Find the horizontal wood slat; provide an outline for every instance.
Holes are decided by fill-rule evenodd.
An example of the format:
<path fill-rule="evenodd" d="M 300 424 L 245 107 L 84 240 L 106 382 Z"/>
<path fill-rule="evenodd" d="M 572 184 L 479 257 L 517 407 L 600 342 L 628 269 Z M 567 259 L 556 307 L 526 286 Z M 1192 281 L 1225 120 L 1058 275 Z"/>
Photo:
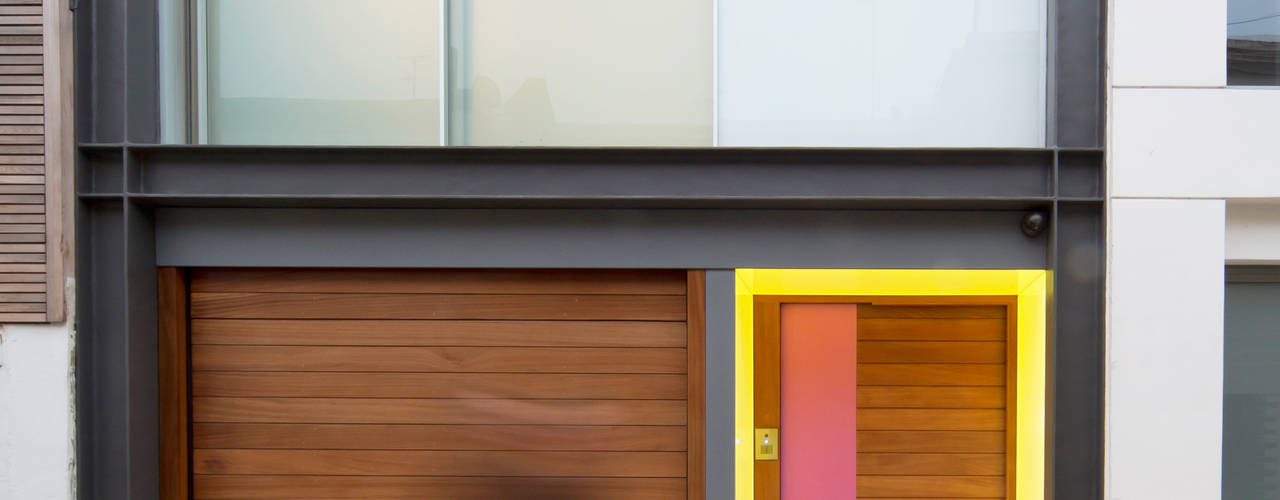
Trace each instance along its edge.
<path fill-rule="evenodd" d="M 566 425 L 685 425 L 687 405 L 683 400 L 535 400 L 485 399 L 467 400 L 445 399 L 357 399 L 335 398 L 232 398 L 194 397 L 192 414 L 194 422 L 259 423 L 374 423 L 397 424 L 495 424 L 510 425 L 533 424 Z"/>
<path fill-rule="evenodd" d="M 1005 366 L 1000 364 L 861 364 L 857 368 L 857 378 L 860 387 L 864 385 L 936 386 L 1003 386 L 1005 381 Z"/>
<path fill-rule="evenodd" d="M 1002 452 L 982 454 L 952 453 L 857 453 L 857 467 L 859 475 L 909 475 L 970 476 L 1003 476 L 1005 469 L 1005 454 Z"/>
<path fill-rule="evenodd" d="M 274 371 L 453 372 L 558 373 L 654 373 L 681 374 L 686 372 L 687 356 L 684 349 L 670 348 L 554 348 L 548 347 L 526 348 L 496 347 L 346 347 L 284 346 L 216 346 L 192 346 L 192 370 L 199 371 Z"/>
<path fill-rule="evenodd" d="M 352 499 L 405 500 L 439 499 L 460 500 L 495 500 L 504 499 L 541 500 L 601 499 L 616 500 L 668 500 L 682 497 L 687 484 L 683 478 L 586 478 L 436 477 L 338 476 L 268 476 L 196 475 L 194 479 L 194 495 L 197 500 L 250 500 L 311 499 L 348 500 Z"/>
<path fill-rule="evenodd" d="M 924 387 L 902 386 L 859 386 L 856 396 L 858 408 L 951 408 L 956 409 L 989 408 L 1006 408 L 1006 393 L 1004 387 Z"/>
<path fill-rule="evenodd" d="M 858 363 L 990 363 L 1003 364 L 1007 355 L 1005 342 L 925 342 L 866 341 L 858 343 Z"/>
<path fill-rule="evenodd" d="M 651 374 L 583 374 L 419 373 L 310 372 L 194 372 L 191 376 L 192 393 L 197 396 L 253 397 L 341 397 L 364 398 L 462 398 L 569 399 L 683 399 L 687 397 L 687 379 L 685 375 Z"/>
<path fill-rule="evenodd" d="M 1003 320 L 1006 316 L 1005 306 L 937 306 L 903 305 L 886 306 L 882 305 L 859 306 L 859 324 L 865 319 L 886 318 L 909 319 L 996 319 Z"/>
<path fill-rule="evenodd" d="M 192 344 L 313 345 L 412 346 L 563 346 L 586 347 L 685 347 L 685 324 L 680 322 L 636 321 L 498 321 L 476 320 L 238 320 L 198 319 L 192 321 Z"/>
<path fill-rule="evenodd" d="M 266 318 L 297 319 L 522 319 L 545 320 L 636 320 L 681 321 L 685 319 L 685 297 L 674 295 L 479 295 L 359 294 L 332 293 L 320 294 L 241 293 L 218 293 L 192 293 L 191 308 L 193 318 L 261 319 Z M 0 215 L 0 222 L 5 217 L 25 217 L 21 215 Z"/>
<path fill-rule="evenodd" d="M 1003 498 L 1005 493 L 1005 478 L 1001 476 L 888 476 L 859 475 L 857 483 L 857 497 L 862 498 L 885 498 L 890 497 L 913 498 Z"/>
<path fill-rule="evenodd" d="M 0 4 L 0 272 L 29 272 L 39 278 L 25 281 L 29 286 L 0 286 L 0 322 L 42 322 L 47 320 L 49 293 L 46 263 L 49 259 L 44 226 L 47 208 L 45 204 L 46 180 L 44 84 L 45 80 L 44 29 L 43 7 L 39 1 Z"/>
<path fill-rule="evenodd" d="M 244 424 L 198 423 L 193 426 L 193 446 L 202 449 L 342 449 L 365 450 L 512 450 L 535 451 L 685 451 L 687 447 L 685 426 L 580 426 L 558 425 L 393 425 L 371 424 Z"/>
<path fill-rule="evenodd" d="M 537 270 L 357 269 L 344 270 L 282 269 L 219 269 L 215 270 L 194 270 L 192 277 L 192 292 L 279 292 L 302 293 L 403 293 L 426 294 L 536 294 L 677 295 L 685 294 L 686 280 L 684 271 L 616 270 Z"/>
<path fill-rule="evenodd" d="M 900 340 L 965 341 L 1004 341 L 1006 336 L 1005 323 L 1002 319 L 964 319 L 869 318 L 858 320 L 858 340 Z"/>
<path fill-rule="evenodd" d="M 273 450 L 195 450 L 193 454 L 193 469 L 196 474 L 360 475 L 383 476 L 561 476 L 592 477 L 685 477 L 687 468 L 686 455 L 682 452 L 623 453 L 619 452 L 547 452 L 491 451 Z"/>
<path fill-rule="evenodd" d="M 995 431 L 859 431 L 857 437 L 858 452 L 930 453 L 1003 453 L 1006 445 L 1005 432 Z"/>

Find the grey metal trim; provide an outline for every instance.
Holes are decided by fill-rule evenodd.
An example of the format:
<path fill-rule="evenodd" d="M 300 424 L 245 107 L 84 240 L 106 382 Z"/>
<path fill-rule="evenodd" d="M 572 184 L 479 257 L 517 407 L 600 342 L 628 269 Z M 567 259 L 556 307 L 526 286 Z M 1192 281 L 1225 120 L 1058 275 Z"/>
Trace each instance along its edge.
<path fill-rule="evenodd" d="M 1053 131 L 1049 145 L 1061 147 L 1102 147 L 1105 118 L 1105 71 L 1106 15 L 1105 2 L 1098 0 L 1050 0 L 1052 7 L 1050 50 L 1051 69 L 1049 75 L 1051 79 L 1049 129 Z"/>
<path fill-rule="evenodd" d="M 736 311 L 735 290 L 735 275 L 733 270 L 707 270 L 706 275 L 706 387 L 706 422 L 717 422 L 714 426 L 708 425 L 705 432 L 706 468 L 706 499 L 734 499 L 735 403 Z"/>
<path fill-rule="evenodd" d="M 1047 499 L 1100 499 L 1103 491 L 1104 385 L 1104 314 L 1105 236 L 1101 202 L 1068 203 L 1059 201 L 1055 204 L 1050 249 L 1051 270 L 1048 351 L 1050 408 L 1047 417 L 1048 451 Z"/>
<path fill-rule="evenodd" d="M 81 148 L 92 168 L 81 168 L 88 181 L 80 183 L 81 196 L 126 196 L 141 203 L 172 206 L 511 207 L 541 208 L 582 206 L 670 208 L 692 207 L 823 208 L 943 208 L 1026 209 L 1045 206 L 1061 192 L 1080 199 L 1102 200 L 1099 189 L 1061 189 L 1057 184 L 1059 165 L 1068 165 L 1079 174 L 1070 181 L 1097 184 L 1103 160 L 1100 150 L 999 150 L 651 149 L 504 148 L 498 149 L 322 148 L 96 145 Z M 119 168 L 129 168 L 133 182 L 122 191 Z"/>
<path fill-rule="evenodd" d="M 818 268 L 942 268 L 1009 269 L 1045 268 L 1045 234 L 1032 240 L 1018 230 L 1022 212 L 918 211 L 712 210 L 501 210 L 259 209 L 159 208 L 154 258 L 162 266 L 403 267 L 663 268 L 803 267 Z"/>
<path fill-rule="evenodd" d="M 1225 281 L 1228 283 L 1280 283 L 1280 266 L 1274 265 L 1229 265 L 1225 267 Z"/>

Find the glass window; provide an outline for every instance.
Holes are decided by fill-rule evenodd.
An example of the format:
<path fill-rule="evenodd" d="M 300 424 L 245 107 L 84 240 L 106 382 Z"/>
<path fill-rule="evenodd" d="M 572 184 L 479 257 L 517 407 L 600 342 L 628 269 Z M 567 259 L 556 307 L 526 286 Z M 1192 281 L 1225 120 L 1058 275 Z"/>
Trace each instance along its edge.
<path fill-rule="evenodd" d="M 1008 0 L 721 0 L 719 32 L 719 132 L 721 145 L 762 146 L 972 147 L 1038 147 L 1045 142 L 1045 5 L 1043 1 Z"/>
<path fill-rule="evenodd" d="M 1280 85 L 1280 0 L 1229 0 L 1227 31 L 1228 85 Z"/>
<path fill-rule="evenodd" d="M 1226 287 L 1223 448 L 1223 500 L 1280 499 L 1280 284 L 1228 283 Z"/>
<path fill-rule="evenodd" d="M 439 2 L 431 0 L 208 0 L 201 12 L 206 17 L 200 58 L 199 123 L 201 141 L 215 144 L 440 145 L 440 62 Z"/>
<path fill-rule="evenodd" d="M 456 0 L 450 3 L 451 77 L 455 85 L 451 102 L 450 143 L 458 145 L 579 146 L 712 146 L 712 11 L 711 0 Z"/>

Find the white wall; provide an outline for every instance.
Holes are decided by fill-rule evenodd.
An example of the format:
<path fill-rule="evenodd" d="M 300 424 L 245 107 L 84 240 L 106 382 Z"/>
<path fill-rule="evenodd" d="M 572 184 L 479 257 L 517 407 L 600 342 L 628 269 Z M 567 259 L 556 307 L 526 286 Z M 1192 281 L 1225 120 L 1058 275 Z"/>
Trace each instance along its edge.
<path fill-rule="evenodd" d="M 1109 259 L 1107 438 L 1107 498 L 1115 500 L 1147 498 L 1208 500 L 1221 498 L 1223 303 L 1223 263 L 1280 262 L 1280 89 L 1226 87 L 1226 40 L 1227 0 L 1111 0 L 1110 83 L 1108 123 Z"/>
<path fill-rule="evenodd" d="M 74 425 L 72 403 L 71 376 L 73 337 L 68 322 L 60 325 L 0 325 L 0 499 L 25 500 L 66 500 L 72 498 Z"/>
<path fill-rule="evenodd" d="M 1109 419 L 1107 429 L 1108 499 L 1206 500 L 1219 496 L 1222 402 L 1222 329 L 1225 204 L 1222 200 L 1115 200 L 1111 206 L 1110 340 L 1107 348 Z"/>

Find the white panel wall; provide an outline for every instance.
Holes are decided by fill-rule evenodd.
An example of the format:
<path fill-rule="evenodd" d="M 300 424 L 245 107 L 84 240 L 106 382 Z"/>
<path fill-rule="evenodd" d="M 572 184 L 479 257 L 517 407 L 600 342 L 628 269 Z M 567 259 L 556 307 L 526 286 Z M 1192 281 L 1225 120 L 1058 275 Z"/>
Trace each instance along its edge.
<path fill-rule="evenodd" d="M 1112 92 L 1113 105 L 1111 145 L 1112 195 L 1125 197 L 1178 197 L 1235 198 L 1280 197 L 1280 89 L 1117 89 Z"/>
<path fill-rule="evenodd" d="M 3 325 L 0 329 L 0 499 L 25 500 L 64 500 L 72 498 L 74 425 L 71 397 L 71 334 L 67 324 L 57 325 Z"/>
<path fill-rule="evenodd" d="M 1108 363 L 1107 485 L 1110 499 L 1211 500 L 1220 496 L 1223 353 L 1223 319 L 1225 202 L 1218 200 L 1128 200 L 1115 200 L 1111 205 L 1111 261 Z"/>
<path fill-rule="evenodd" d="M 1225 85 L 1226 0 L 1113 0 L 1111 14 L 1113 23 L 1112 56 L 1112 81 L 1115 86 L 1195 86 L 1208 87 Z"/>

